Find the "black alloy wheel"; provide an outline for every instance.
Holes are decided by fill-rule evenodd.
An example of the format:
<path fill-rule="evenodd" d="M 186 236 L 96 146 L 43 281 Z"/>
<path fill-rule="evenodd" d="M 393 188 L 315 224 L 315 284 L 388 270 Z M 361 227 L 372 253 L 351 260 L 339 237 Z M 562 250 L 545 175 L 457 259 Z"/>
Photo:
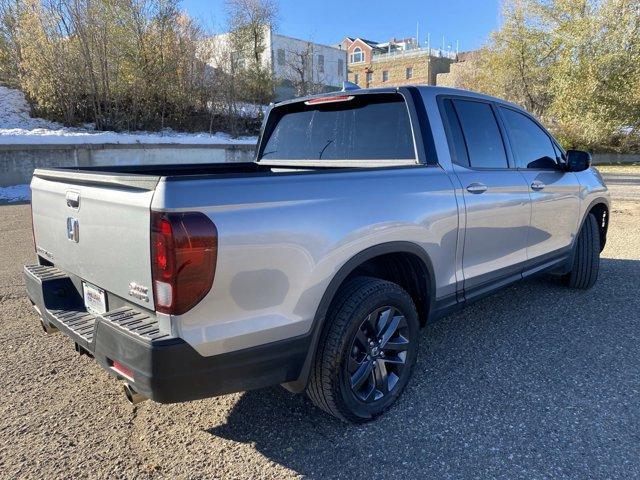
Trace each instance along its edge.
<path fill-rule="evenodd" d="M 378 401 L 394 390 L 398 383 L 406 366 L 407 352 L 410 342 L 408 338 L 408 325 L 405 317 L 399 310 L 392 306 L 384 306 L 374 310 L 363 320 L 353 339 L 347 364 L 347 372 L 349 376 L 352 392 L 358 400 L 368 403 Z"/>
<path fill-rule="evenodd" d="M 317 407 L 338 418 L 348 422 L 360 423 L 372 420 L 387 411 L 400 397 L 410 378 L 417 359 L 420 325 L 417 309 L 411 296 L 398 284 L 374 277 L 358 276 L 346 281 L 336 295 L 328 312 L 306 390 L 309 397 Z"/>

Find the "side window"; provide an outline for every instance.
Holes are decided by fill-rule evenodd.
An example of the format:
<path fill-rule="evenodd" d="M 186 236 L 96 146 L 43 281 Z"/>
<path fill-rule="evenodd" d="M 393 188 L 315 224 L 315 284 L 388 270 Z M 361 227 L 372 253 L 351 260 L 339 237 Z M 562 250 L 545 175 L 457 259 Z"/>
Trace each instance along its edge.
<path fill-rule="evenodd" d="M 363 62 L 364 60 L 364 55 L 362 50 L 360 47 L 356 47 L 353 51 L 351 62 L 354 63 Z"/>
<path fill-rule="evenodd" d="M 562 150 L 557 143 L 553 142 L 552 141 L 554 149 L 556 157 L 556 158 L 560 164 L 566 164 L 566 159 L 565 155 Z"/>
<path fill-rule="evenodd" d="M 482 102 L 467 100 L 454 100 L 453 102 L 465 141 L 470 166 L 474 168 L 508 168 L 508 163 L 502 137 L 494 114 L 490 104 Z"/>
<path fill-rule="evenodd" d="M 557 153 L 550 138 L 537 124 L 524 114 L 508 108 L 503 107 L 499 107 L 503 117 L 515 158 L 517 167 L 522 168 L 555 168 L 557 165 Z"/>
<path fill-rule="evenodd" d="M 452 144 L 452 161 L 460 165 L 468 167 L 469 163 L 464 137 L 452 102 L 450 99 L 446 99 L 442 104 L 446 118 L 446 121 L 449 128 L 450 139 Z"/>

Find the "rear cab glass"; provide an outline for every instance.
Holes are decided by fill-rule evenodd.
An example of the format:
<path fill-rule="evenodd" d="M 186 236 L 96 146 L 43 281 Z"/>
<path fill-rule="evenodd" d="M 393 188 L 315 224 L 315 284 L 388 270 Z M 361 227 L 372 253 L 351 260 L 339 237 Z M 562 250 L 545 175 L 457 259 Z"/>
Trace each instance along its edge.
<path fill-rule="evenodd" d="M 347 161 L 353 163 L 400 161 L 416 164 L 416 151 L 408 108 L 401 94 L 362 94 L 358 95 L 339 95 L 332 98 L 337 100 L 327 102 L 321 98 L 307 102 L 299 102 L 276 107 L 271 113 L 265 132 L 259 156 L 260 163 L 283 162 L 336 162 Z"/>

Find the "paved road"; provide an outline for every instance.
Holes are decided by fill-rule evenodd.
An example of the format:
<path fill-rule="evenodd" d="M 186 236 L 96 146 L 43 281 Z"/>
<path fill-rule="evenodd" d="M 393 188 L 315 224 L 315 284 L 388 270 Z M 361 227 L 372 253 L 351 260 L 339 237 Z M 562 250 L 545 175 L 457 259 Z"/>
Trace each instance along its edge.
<path fill-rule="evenodd" d="M 618 200 L 640 201 L 640 171 L 636 171 L 631 173 L 604 174 L 603 176 L 613 196 Z"/>
<path fill-rule="evenodd" d="M 44 336 L 26 298 L 20 273 L 21 265 L 33 258 L 28 205 L 0 207 L 0 387 L 0 478 L 289 478 L 294 477 L 359 479 L 364 478 L 526 478 L 640 478 L 640 203 L 617 201 L 597 287 L 588 292 L 569 291 L 548 277 L 523 282 L 425 328 L 414 379 L 397 406 L 379 421 L 359 427 L 341 424 L 314 408 L 306 398 L 275 388 L 178 405 L 163 406 L 147 402 L 133 408 L 125 402 L 120 387 L 91 360 L 76 355 L 70 342 L 60 335 Z"/>
<path fill-rule="evenodd" d="M 611 173 L 603 174 L 603 176 L 608 186 L 609 185 L 640 185 L 640 172 L 635 172 L 631 173 L 619 173 L 613 174 Z"/>

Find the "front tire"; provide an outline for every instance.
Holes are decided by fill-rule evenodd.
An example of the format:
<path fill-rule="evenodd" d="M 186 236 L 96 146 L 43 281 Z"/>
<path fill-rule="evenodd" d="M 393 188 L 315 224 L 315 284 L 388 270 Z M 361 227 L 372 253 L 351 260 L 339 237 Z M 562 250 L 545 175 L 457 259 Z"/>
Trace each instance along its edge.
<path fill-rule="evenodd" d="M 577 238 L 572 267 L 571 271 L 563 277 L 565 284 L 571 288 L 582 289 L 589 289 L 594 285 L 597 279 L 599 271 L 600 253 L 600 234 L 596 218 L 593 214 L 588 214 Z"/>
<path fill-rule="evenodd" d="M 415 305 L 407 292 L 395 283 L 369 277 L 358 277 L 349 281 L 340 290 L 327 316 L 306 392 L 314 404 L 328 413 L 344 421 L 359 423 L 371 420 L 386 411 L 400 396 L 410 378 L 417 355 L 419 335 L 419 321 Z"/>

